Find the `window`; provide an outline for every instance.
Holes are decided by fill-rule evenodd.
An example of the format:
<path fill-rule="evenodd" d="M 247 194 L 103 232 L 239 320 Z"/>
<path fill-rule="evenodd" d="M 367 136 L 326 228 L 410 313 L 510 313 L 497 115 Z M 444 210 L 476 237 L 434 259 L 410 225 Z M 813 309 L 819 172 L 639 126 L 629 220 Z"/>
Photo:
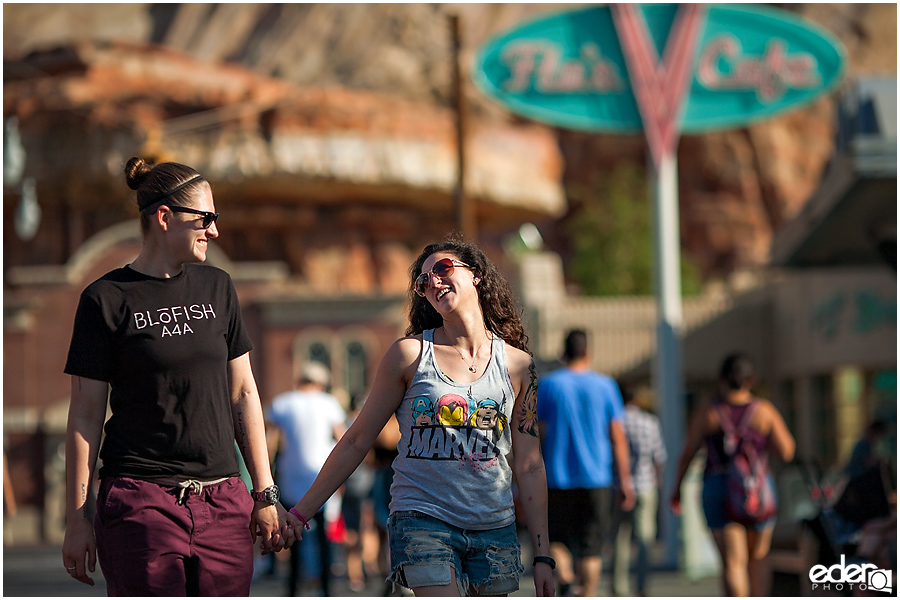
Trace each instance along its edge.
<path fill-rule="evenodd" d="M 368 375 L 367 366 L 367 354 L 365 348 L 361 342 L 353 340 L 345 345 L 346 357 L 345 382 L 346 390 L 350 399 L 350 404 L 351 408 L 356 408 L 356 402 L 360 400 L 367 390 Z"/>
<path fill-rule="evenodd" d="M 797 400 L 795 397 L 795 384 L 793 379 L 786 379 L 780 382 L 779 387 L 780 392 L 779 395 L 780 402 L 777 403 L 777 407 L 780 411 L 790 432 L 796 437 L 798 435 Z"/>
<path fill-rule="evenodd" d="M 812 431 L 814 438 L 813 446 L 816 456 L 825 469 L 836 465 L 838 460 L 836 443 L 835 418 L 835 410 L 833 394 L 833 376 L 829 374 L 812 377 L 812 390 L 813 424 Z"/>
<path fill-rule="evenodd" d="M 319 362 L 331 368 L 331 358 L 327 347 L 324 343 L 316 341 L 309 345 L 307 351 L 307 360 L 311 362 Z"/>
<path fill-rule="evenodd" d="M 872 413 L 875 418 L 880 418 L 889 422 L 896 422 L 897 408 L 897 375 L 895 369 L 878 371 L 874 373 L 871 378 L 872 404 Z"/>
<path fill-rule="evenodd" d="M 377 347 L 377 339 L 365 327 L 351 326 L 337 331 L 322 327 L 308 329 L 295 338 L 292 349 L 294 373 L 298 374 L 305 363 L 312 361 L 320 362 L 328 367 L 331 372 L 331 385 L 328 391 L 336 397 L 345 410 L 355 408 L 355 404 L 364 399 L 370 384 L 369 358 L 372 354 L 371 348 Z"/>

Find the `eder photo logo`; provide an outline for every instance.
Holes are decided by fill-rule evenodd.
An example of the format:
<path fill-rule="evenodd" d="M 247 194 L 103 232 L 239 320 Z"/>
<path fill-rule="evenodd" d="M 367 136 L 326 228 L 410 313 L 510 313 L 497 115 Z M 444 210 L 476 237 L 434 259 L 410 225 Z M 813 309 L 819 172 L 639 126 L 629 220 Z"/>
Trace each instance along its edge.
<path fill-rule="evenodd" d="M 879 568 L 872 563 L 846 564 L 845 556 L 841 554 L 840 563 L 831 566 L 817 565 L 813 566 L 809 572 L 812 591 L 841 591 L 845 590 L 856 591 L 874 591 L 893 594 L 892 577 L 892 571 Z"/>

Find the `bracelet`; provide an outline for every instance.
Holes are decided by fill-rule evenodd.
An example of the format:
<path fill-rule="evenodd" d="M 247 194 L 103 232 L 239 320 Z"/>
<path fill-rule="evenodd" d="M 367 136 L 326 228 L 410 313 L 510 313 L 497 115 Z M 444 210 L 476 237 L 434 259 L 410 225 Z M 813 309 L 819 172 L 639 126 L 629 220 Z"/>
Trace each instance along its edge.
<path fill-rule="evenodd" d="M 305 530 L 310 531 L 310 526 L 306 519 L 298 512 L 294 506 L 289 511 L 289 512 L 299 518 L 303 524 L 305 528 Z"/>
<path fill-rule="evenodd" d="M 548 556 L 535 556 L 533 559 L 533 566 L 535 566 L 539 563 L 545 563 L 549 565 L 552 570 L 556 570 L 556 561 L 552 558 Z"/>

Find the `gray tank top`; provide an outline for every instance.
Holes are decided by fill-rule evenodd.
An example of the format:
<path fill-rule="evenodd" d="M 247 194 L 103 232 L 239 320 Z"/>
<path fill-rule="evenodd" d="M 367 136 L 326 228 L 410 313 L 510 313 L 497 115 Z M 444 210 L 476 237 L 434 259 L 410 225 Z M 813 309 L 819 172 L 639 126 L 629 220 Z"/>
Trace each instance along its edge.
<path fill-rule="evenodd" d="M 514 395 L 506 364 L 505 342 L 495 335 L 491 347 L 491 358 L 483 375 L 472 384 L 456 384 L 441 372 L 435 361 L 432 330 L 423 331 L 423 347 L 416 373 L 396 413 L 401 433 L 397 456 L 393 463 L 394 475 L 391 493 L 390 512 L 417 510 L 463 529 L 482 530 L 504 527 L 515 521 L 511 482 L 511 470 L 506 458 L 511 449 L 510 420 L 514 402 Z"/>

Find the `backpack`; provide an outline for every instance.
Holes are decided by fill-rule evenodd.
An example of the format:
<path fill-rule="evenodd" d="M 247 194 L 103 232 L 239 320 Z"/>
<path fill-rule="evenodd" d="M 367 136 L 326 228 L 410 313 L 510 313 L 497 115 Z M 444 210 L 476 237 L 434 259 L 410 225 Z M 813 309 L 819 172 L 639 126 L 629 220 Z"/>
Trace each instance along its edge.
<path fill-rule="evenodd" d="M 776 516 L 777 510 L 774 491 L 771 484 L 767 462 L 759 457 L 755 447 L 745 439 L 751 417 L 758 405 L 757 400 L 753 400 L 736 428 L 732 423 L 730 417 L 722 405 L 717 406 L 724 435 L 724 448 L 727 459 L 725 505 L 726 515 L 729 520 L 746 525 L 753 525 L 767 521 Z"/>

